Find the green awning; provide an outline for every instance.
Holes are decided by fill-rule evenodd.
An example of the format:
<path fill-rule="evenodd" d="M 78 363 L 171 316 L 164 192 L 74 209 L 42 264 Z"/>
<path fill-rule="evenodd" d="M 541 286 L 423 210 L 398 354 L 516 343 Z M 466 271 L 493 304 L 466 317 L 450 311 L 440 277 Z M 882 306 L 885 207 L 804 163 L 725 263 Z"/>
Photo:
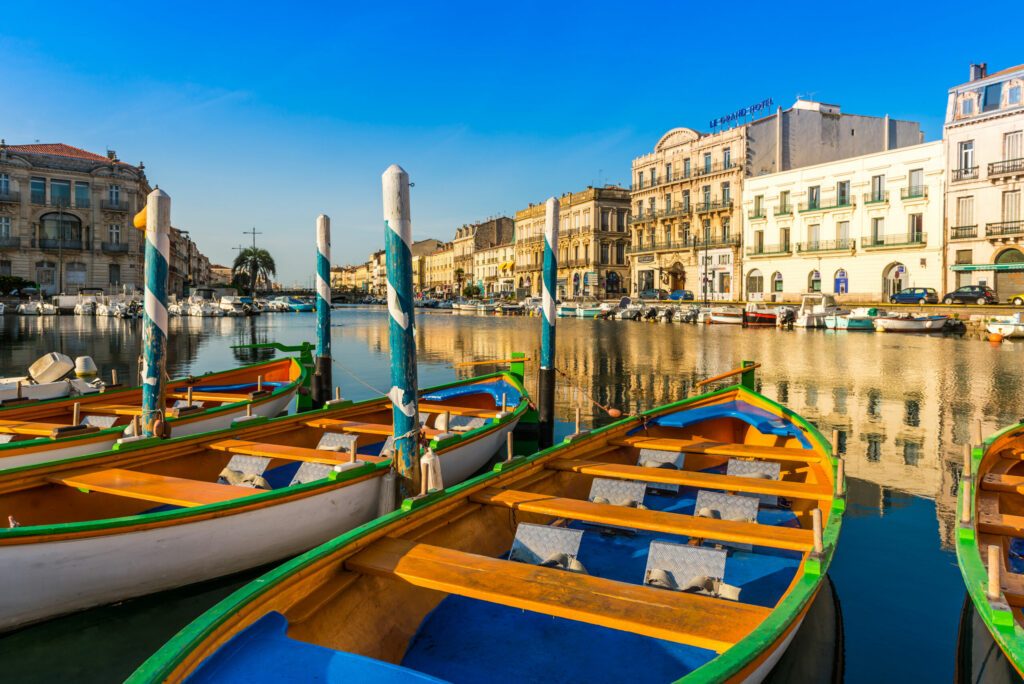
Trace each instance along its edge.
<path fill-rule="evenodd" d="M 1024 271 L 1024 262 L 1019 263 L 987 264 L 957 264 L 950 267 L 952 271 Z"/>

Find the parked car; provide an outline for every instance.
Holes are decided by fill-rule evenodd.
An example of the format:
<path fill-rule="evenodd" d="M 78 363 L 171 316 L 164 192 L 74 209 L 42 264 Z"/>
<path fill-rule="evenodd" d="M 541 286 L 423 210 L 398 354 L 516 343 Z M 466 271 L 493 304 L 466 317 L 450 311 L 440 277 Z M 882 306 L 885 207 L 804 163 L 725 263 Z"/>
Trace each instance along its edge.
<path fill-rule="evenodd" d="M 932 288 L 906 288 L 890 296 L 890 303 L 897 304 L 937 304 L 939 300 L 938 295 L 936 290 Z"/>
<path fill-rule="evenodd" d="M 642 291 L 639 296 L 640 299 L 649 299 L 660 300 L 668 298 L 668 292 L 663 289 L 647 289 Z"/>
<path fill-rule="evenodd" d="M 1013 295 L 1006 300 L 1015 306 L 1024 306 L 1024 293 Z"/>
<path fill-rule="evenodd" d="M 694 295 L 692 291 L 680 289 L 678 290 L 674 290 L 667 298 L 674 301 L 694 301 Z"/>
<path fill-rule="evenodd" d="M 954 291 L 946 295 L 943 299 L 943 304 L 963 303 L 984 305 L 985 304 L 998 304 L 998 298 L 995 291 L 986 286 L 971 285 L 961 287 Z"/>

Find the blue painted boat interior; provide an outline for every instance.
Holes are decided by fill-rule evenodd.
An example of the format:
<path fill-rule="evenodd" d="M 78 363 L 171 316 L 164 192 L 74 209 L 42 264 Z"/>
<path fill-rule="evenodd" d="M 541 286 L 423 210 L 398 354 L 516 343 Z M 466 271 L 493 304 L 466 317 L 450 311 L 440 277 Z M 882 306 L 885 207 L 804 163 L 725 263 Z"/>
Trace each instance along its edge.
<path fill-rule="evenodd" d="M 690 409 L 683 409 L 651 419 L 648 424 L 666 427 L 685 428 L 704 421 L 723 418 L 733 418 L 749 424 L 763 434 L 768 434 L 786 438 L 797 438 L 805 449 L 811 449 L 812 445 L 800 429 L 792 424 L 765 410 L 741 400 L 736 400 L 713 405 Z M 643 427 L 638 427 L 628 434 L 635 435 L 642 431 Z"/>
<path fill-rule="evenodd" d="M 436 402 L 477 394 L 489 394 L 493 399 L 496 407 L 500 407 L 503 393 L 505 397 L 507 406 L 513 408 L 518 405 L 521 399 L 521 392 L 504 378 L 498 378 L 488 382 L 447 387 L 421 396 L 421 401 Z"/>
<path fill-rule="evenodd" d="M 257 388 L 257 382 L 244 383 L 227 385 L 192 385 L 193 392 L 228 392 L 255 391 Z M 284 386 L 289 383 L 277 381 L 262 381 L 263 387 L 275 388 Z M 182 393 L 187 392 L 187 386 L 182 386 L 171 389 L 171 391 L 177 393 Z"/>

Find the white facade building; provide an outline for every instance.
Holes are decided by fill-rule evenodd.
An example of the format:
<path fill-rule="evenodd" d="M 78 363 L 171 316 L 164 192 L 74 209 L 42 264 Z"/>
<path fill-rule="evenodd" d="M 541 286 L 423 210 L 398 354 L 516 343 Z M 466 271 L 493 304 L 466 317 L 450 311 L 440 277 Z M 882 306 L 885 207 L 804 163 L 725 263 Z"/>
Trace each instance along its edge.
<path fill-rule="evenodd" d="M 1002 301 L 1024 292 L 1024 153 L 1024 64 L 988 75 L 985 64 L 971 66 L 971 80 L 949 90 L 944 132 L 946 157 L 949 171 L 946 199 L 948 234 L 946 287 L 951 290 L 963 285 L 984 284 L 994 288 Z"/>
<path fill-rule="evenodd" d="M 943 204 L 945 171 L 942 141 L 936 141 L 745 179 L 741 200 L 747 217 L 744 227 L 744 291 L 750 300 L 794 301 L 810 290 L 836 294 L 841 301 L 883 301 L 904 287 L 929 287 L 943 293 Z"/>

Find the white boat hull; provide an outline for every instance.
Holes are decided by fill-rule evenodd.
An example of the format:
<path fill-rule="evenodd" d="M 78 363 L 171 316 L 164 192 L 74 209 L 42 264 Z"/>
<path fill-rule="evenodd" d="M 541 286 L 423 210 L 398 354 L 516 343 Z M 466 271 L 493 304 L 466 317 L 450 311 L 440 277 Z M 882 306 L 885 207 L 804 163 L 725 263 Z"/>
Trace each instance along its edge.
<path fill-rule="evenodd" d="M 230 574 L 297 554 L 377 517 L 381 475 L 369 479 L 277 505 L 195 521 L 142 530 L 61 541 L 40 541 L 0 546 L 0 567 L 4 568 L 4 589 L 0 594 L 0 632 L 59 615 Z M 442 477 L 446 485 L 456 484 L 482 468 L 503 445 L 514 421 L 491 434 L 440 455 Z"/>
<path fill-rule="evenodd" d="M 938 332 L 942 331 L 946 324 L 947 318 L 931 318 L 922 320 L 914 319 L 888 318 L 879 318 L 874 321 L 874 326 L 877 332 Z"/>
<path fill-rule="evenodd" d="M 988 333 L 998 334 L 1006 338 L 1020 338 L 1024 337 L 1024 324 L 1018 323 L 1010 323 L 1006 322 L 1002 323 L 994 322 L 988 325 L 986 329 Z"/>
<path fill-rule="evenodd" d="M 33 400 L 47 400 L 65 397 L 70 395 L 71 385 L 64 381 L 50 383 L 34 384 L 21 384 L 21 397 Z M 0 379 L 0 402 L 16 399 L 18 395 L 17 379 L 5 379 Z M 27 378 L 21 378 L 22 382 L 27 382 Z"/>
<path fill-rule="evenodd" d="M 816 329 L 825 327 L 825 320 L 826 314 L 822 313 L 810 313 L 808 314 L 798 314 L 793 324 L 795 327 Z"/>
<path fill-rule="evenodd" d="M 742 325 L 742 315 L 733 315 L 710 313 L 710 319 L 713 324 L 719 324 Z"/>
<path fill-rule="evenodd" d="M 20 467 L 34 465 L 102 452 L 112 448 L 121 435 L 114 434 L 108 440 L 98 441 L 91 441 L 86 444 L 76 444 L 73 440 L 49 450 L 30 452 L 18 455 L 5 456 L 0 451 L 0 472 Z M 171 423 L 172 437 L 189 436 L 231 427 L 231 422 L 246 415 L 246 409 L 243 405 L 238 408 L 211 416 L 205 419 L 184 423 Z M 293 391 L 267 402 L 253 405 L 253 414 L 270 418 L 276 417 L 287 408 L 294 396 Z"/>

